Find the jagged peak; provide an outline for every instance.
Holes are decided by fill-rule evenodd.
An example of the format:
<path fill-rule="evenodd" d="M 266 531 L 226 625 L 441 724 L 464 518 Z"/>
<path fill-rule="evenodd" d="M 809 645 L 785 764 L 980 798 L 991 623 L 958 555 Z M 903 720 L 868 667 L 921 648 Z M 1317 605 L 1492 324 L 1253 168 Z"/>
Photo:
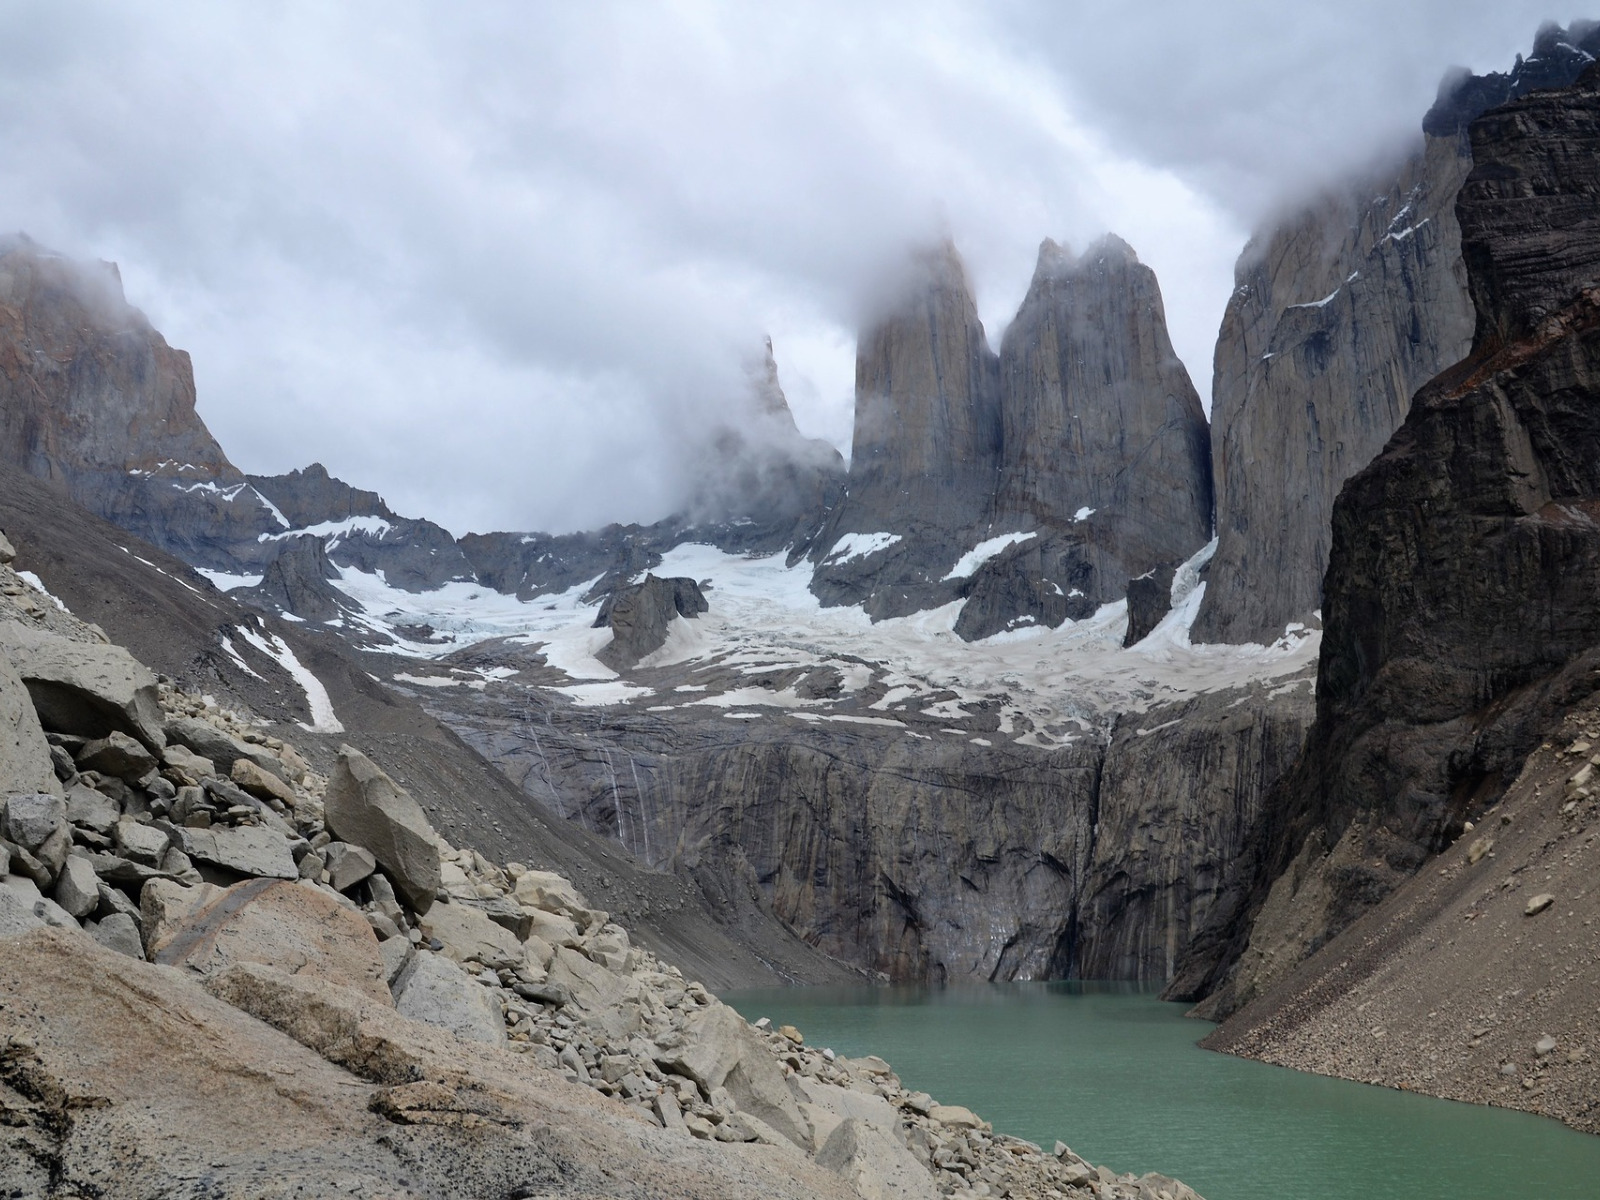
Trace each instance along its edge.
<path fill-rule="evenodd" d="M 1518 54 L 1510 71 L 1477 75 L 1461 65 L 1450 68 L 1441 80 L 1436 101 L 1423 120 L 1423 131 L 1431 136 L 1462 135 L 1471 121 L 1485 112 L 1533 90 L 1570 85 L 1586 67 L 1600 57 L 1600 21 L 1574 20 L 1568 27 L 1549 20 L 1538 28 L 1529 57 Z"/>

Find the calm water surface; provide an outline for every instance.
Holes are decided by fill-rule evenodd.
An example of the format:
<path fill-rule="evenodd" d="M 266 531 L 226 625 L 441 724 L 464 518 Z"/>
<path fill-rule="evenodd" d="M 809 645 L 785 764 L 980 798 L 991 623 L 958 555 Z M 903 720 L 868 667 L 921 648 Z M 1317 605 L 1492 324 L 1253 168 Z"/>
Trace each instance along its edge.
<path fill-rule="evenodd" d="M 1600 1200 L 1600 1138 L 1574 1132 L 1551 1120 L 1309 1075 L 1200 1050 L 1195 1044 L 1211 1027 L 1182 1017 L 1183 1008 L 1116 984 L 1025 984 L 966 988 L 809 988 L 729 993 L 722 997 L 750 1020 L 764 1016 L 800 1027 L 809 1043 L 850 1055 L 879 1054 L 893 1064 L 906 1086 L 974 1109 L 1004 1132 L 1050 1147 L 1058 1137 L 1092 1162 L 1139 1173 L 1153 1170 L 1182 1179 L 1209 1200 Z"/>

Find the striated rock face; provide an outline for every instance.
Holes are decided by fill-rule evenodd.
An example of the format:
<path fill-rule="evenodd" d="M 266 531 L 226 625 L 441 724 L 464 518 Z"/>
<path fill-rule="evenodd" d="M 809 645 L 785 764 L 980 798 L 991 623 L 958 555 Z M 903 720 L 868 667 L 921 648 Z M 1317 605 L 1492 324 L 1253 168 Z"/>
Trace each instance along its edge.
<path fill-rule="evenodd" d="M 1570 31 L 1551 25 L 1540 31 L 1533 55 L 1509 74 L 1475 77 L 1461 72 L 1445 79 L 1436 105 L 1424 121 L 1424 141 L 1397 171 L 1322 197 L 1295 217 L 1254 238 L 1241 257 L 1217 347 L 1213 393 L 1213 453 L 1219 545 L 1208 591 L 1192 633 L 1197 642 L 1271 642 L 1291 620 L 1304 622 L 1320 607 L 1333 503 L 1345 481 L 1374 458 L 1400 424 L 1416 389 L 1468 352 L 1474 323 L 1454 210 L 1457 193 L 1473 164 L 1465 125 L 1489 106 L 1535 88 L 1569 84 L 1600 49 L 1600 30 L 1576 23 Z"/>
<path fill-rule="evenodd" d="M 1493 803 L 1563 710 L 1593 691 L 1600 650 L 1600 522 L 1600 189 L 1600 71 L 1591 69 L 1573 89 L 1536 93 L 1478 119 L 1471 128 L 1475 169 L 1461 191 L 1458 210 L 1478 321 L 1472 355 L 1419 391 L 1407 420 L 1382 456 L 1348 483 L 1335 508 L 1315 727 L 1267 822 L 1235 918 L 1202 953 L 1238 963 L 1211 1005 L 1223 1013 L 1251 998 L 1399 885 Z M 1195 991 L 1217 987 L 1222 969 L 1214 964 Z"/>
<path fill-rule="evenodd" d="M 857 361 L 855 422 L 848 496 L 834 526 L 838 533 L 892 531 L 918 520 L 959 529 L 979 521 L 994 490 L 1002 437 L 996 358 L 988 347 L 966 272 L 952 242 L 920 252 L 914 262 L 914 280 L 897 309 L 862 336 Z"/>
<path fill-rule="evenodd" d="M 1455 138 L 1431 138 L 1390 179 L 1371 181 L 1328 197 L 1245 250 L 1219 336 L 1213 402 L 1218 551 L 1193 635 L 1196 641 L 1271 642 L 1290 621 L 1306 621 L 1320 606 L 1332 505 L 1346 479 L 1373 459 L 1401 422 L 1414 390 L 1467 351 L 1473 326 L 1453 209 L 1456 192 L 1472 164 Z"/>
<path fill-rule="evenodd" d="M 895 316 L 862 336 L 858 357 L 857 424 L 847 496 L 813 547 L 813 591 L 827 604 L 863 603 L 875 620 L 966 599 L 957 633 L 970 641 L 1029 624 L 1057 626 L 1121 597 L 1128 577 L 1190 557 L 1210 538 L 1211 494 L 1208 431 L 1199 400 L 1169 341 L 1156 277 L 1123 241 L 1109 236 L 1076 258 L 1049 240 L 1042 245 L 1032 286 L 995 359 L 987 346 L 962 265 L 949 243 L 918 259 L 916 280 Z M 970 566 L 960 561 L 997 537 L 999 545 Z"/>
<path fill-rule="evenodd" d="M 850 963 L 902 980 L 1120 978 L 1160 983 L 1227 883 L 1267 789 L 1298 752 L 1310 715 L 1309 693 L 1303 684 L 1275 697 L 1258 688 L 1221 692 L 1121 719 L 1107 742 L 1095 736 L 1049 750 L 1000 739 L 937 740 L 863 722 L 811 725 L 802 736 L 782 721 L 748 721 L 733 732 L 719 708 L 679 709 L 669 721 L 644 710 L 610 709 L 598 720 L 587 710 L 453 689 L 438 692 L 434 709 L 536 800 L 585 827 L 607 833 L 647 862 L 691 876 L 709 898 L 769 909 L 808 942 Z M 950 717 L 927 719 L 929 735 Z"/>
<path fill-rule="evenodd" d="M 1079 902 L 1076 972 L 1081 978 L 1165 981 L 1173 976 L 1180 956 L 1233 879 L 1233 870 L 1273 783 L 1296 761 L 1312 718 L 1313 703 L 1308 680 L 1275 694 L 1259 685 L 1212 694 L 1118 718 L 1111 735 L 1100 783 L 1094 848 Z"/>
<path fill-rule="evenodd" d="M 1087 508 L 1111 528 L 1135 575 L 1156 561 L 1183 561 L 1209 540 L 1212 508 L 1209 432 L 1199 398 L 1169 339 L 1156 276 L 1121 239 L 1108 235 L 1075 259 L 1049 239 L 1043 242 L 1031 288 L 1001 344 L 1001 366 L 1004 461 L 994 510 L 997 529 L 1058 523 Z"/>

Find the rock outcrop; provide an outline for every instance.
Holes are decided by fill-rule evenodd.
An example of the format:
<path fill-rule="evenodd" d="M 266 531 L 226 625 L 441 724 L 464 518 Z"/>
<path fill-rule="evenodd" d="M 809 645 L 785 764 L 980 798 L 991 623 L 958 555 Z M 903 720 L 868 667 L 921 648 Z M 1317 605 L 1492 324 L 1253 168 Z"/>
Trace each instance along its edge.
<path fill-rule="evenodd" d="M 319 462 L 308 467 L 278 476 L 250 476 L 250 484 L 287 521 L 288 530 L 272 535 L 285 546 L 278 556 L 297 552 L 290 548 L 300 538 L 316 536 L 335 563 L 371 574 L 381 571 L 387 584 L 412 592 L 435 588 L 453 580 L 471 580 L 474 572 L 450 533 L 431 521 L 403 518 L 393 512 L 378 493 L 357 489 L 331 476 Z M 248 547 L 236 550 L 242 561 L 269 561 L 252 555 Z M 276 596 L 262 596 L 262 600 L 277 600 Z"/>
<path fill-rule="evenodd" d="M 1600 71 L 1590 69 L 1572 89 L 1538 92 L 1481 117 L 1470 126 L 1475 167 L 1458 198 L 1458 213 L 1478 323 L 1472 354 L 1419 392 L 1399 433 L 1376 461 L 1348 482 L 1335 507 L 1315 725 L 1296 769 L 1286 776 L 1243 877 L 1250 881 L 1216 944 L 1202 945 L 1193 958 L 1215 955 L 1235 964 L 1224 986 L 1216 959 L 1190 984 L 1196 993 L 1216 989 L 1210 1008 L 1224 1013 L 1266 990 L 1278 978 L 1402 883 L 1495 803 L 1528 755 L 1570 706 L 1594 690 L 1600 618 L 1591 599 L 1600 585 Z"/>
<path fill-rule="evenodd" d="M 989 350 L 961 262 L 949 243 L 922 255 L 896 313 L 863 335 L 858 353 L 856 431 L 846 495 L 813 548 L 813 590 L 826 604 L 863 603 L 874 620 L 966 600 L 957 633 L 971 641 L 1030 624 L 1054 627 L 1122 597 L 1126 581 L 1162 563 L 1182 562 L 1211 537 L 1210 436 L 1198 397 L 1170 344 L 1157 280 L 1124 242 L 1108 236 L 1076 258 L 1046 239 L 1029 291 L 996 356 Z"/>
<path fill-rule="evenodd" d="M 661 578 L 648 573 L 642 583 L 622 587 L 608 595 L 602 603 L 595 619 L 594 628 L 611 628 L 614 639 L 595 655 L 605 665 L 619 671 L 635 666 L 640 660 L 662 647 L 666 642 L 671 624 L 676 618 L 695 619 L 710 608 L 696 581 L 682 577 Z"/>
<path fill-rule="evenodd" d="M 1551 25 L 1540 31 L 1533 55 L 1507 76 L 1449 75 L 1425 121 L 1423 141 L 1397 170 L 1326 194 L 1290 219 L 1255 237 L 1241 256 L 1219 338 L 1213 392 L 1213 451 L 1219 545 L 1193 638 L 1213 642 L 1271 642 L 1291 622 L 1307 622 L 1321 606 L 1333 504 L 1344 482 L 1373 459 L 1400 425 L 1415 390 L 1468 353 L 1474 324 L 1455 215 L 1456 196 L 1474 161 L 1464 133 L 1467 123 L 1490 104 L 1536 88 L 1570 83 L 1600 49 L 1600 30 L 1581 22 L 1568 31 Z"/>

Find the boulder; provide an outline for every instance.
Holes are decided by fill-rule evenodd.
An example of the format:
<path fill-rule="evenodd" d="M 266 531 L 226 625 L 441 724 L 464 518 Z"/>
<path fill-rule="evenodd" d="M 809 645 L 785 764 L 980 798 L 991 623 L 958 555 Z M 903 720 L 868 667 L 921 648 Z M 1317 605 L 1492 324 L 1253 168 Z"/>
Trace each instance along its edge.
<path fill-rule="evenodd" d="M 86 828 L 105 836 L 112 834 L 122 814 L 116 802 L 101 792 L 81 784 L 76 784 L 67 790 L 66 803 L 66 818 L 69 823 Z"/>
<path fill-rule="evenodd" d="M 230 771 L 230 776 L 242 789 L 259 798 L 266 800 L 276 799 L 292 809 L 298 802 L 298 797 L 291 785 L 251 759 L 241 757 L 235 760 Z"/>
<path fill-rule="evenodd" d="M 212 763 L 216 773 L 227 775 L 231 773 L 236 762 L 243 758 L 287 781 L 287 770 L 279 759 L 265 748 L 241 741 L 206 721 L 191 717 L 179 717 L 166 722 L 164 729 L 167 741 L 177 743 Z"/>
<path fill-rule="evenodd" d="M 525 953 L 522 945 L 513 934 L 473 907 L 462 903 L 434 904 L 418 922 L 424 937 L 437 938 L 444 946 L 444 954 L 456 962 L 476 961 L 492 968 L 513 967 L 521 964 Z"/>
<path fill-rule="evenodd" d="M 811 1130 L 776 1061 L 763 1040 L 736 1011 L 724 1005 L 714 1004 L 695 1012 L 686 1022 L 683 1045 L 662 1055 L 657 1062 L 665 1070 L 686 1076 L 698 1084 L 708 1096 L 715 1088 L 725 1087 L 740 1110 L 750 1113 L 803 1150 L 811 1147 Z"/>
<path fill-rule="evenodd" d="M 339 760 L 323 798 L 326 826 L 335 837 L 370 850 L 403 898 L 417 913 L 427 912 L 441 883 L 439 851 L 435 834 L 419 804 L 366 756 L 348 746 L 341 746 Z"/>
<path fill-rule="evenodd" d="M 24 683 L 42 724 L 47 728 L 99 738 L 117 730 L 132 735 L 151 750 L 159 751 L 165 741 L 155 679 L 149 670 L 121 647 L 75 641 L 12 621 L 0 622 L 0 647 Z"/>
<path fill-rule="evenodd" d="M 88 743 L 77 755 L 76 766 L 84 771 L 92 770 L 132 782 L 141 779 L 156 767 L 157 759 L 139 741 L 120 731 L 114 730 L 105 737 Z"/>
<path fill-rule="evenodd" d="M 36 884 L 32 880 L 13 875 L 0 879 L 0 939 L 18 936 L 44 926 L 52 926 L 75 931 L 79 929 L 77 921 L 54 901 L 43 896 Z"/>
<path fill-rule="evenodd" d="M 144 955 L 139 927 L 128 914 L 117 912 L 102 918 L 88 933 L 101 946 L 132 958 L 143 959 Z"/>
<path fill-rule="evenodd" d="M 212 889 L 200 903 L 156 924 L 146 942 L 151 960 L 160 964 L 185 967 L 202 975 L 213 975 L 241 962 L 260 963 L 293 975 L 307 975 L 351 988 L 384 1005 L 391 1004 L 386 967 L 375 935 L 365 920 L 318 890 L 279 880 L 253 879 L 223 890 Z"/>
<path fill-rule="evenodd" d="M 191 859 L 221 867 L 249 876 L 290 880 L 298 878 L 299 872 L 288 842 L 278 831 L 261 826 L 240 825 L 236 827 L 218 826 L 202 829 L 178 828 L 176 832 L 182 849 Z"/>
<path fill-rule="evenodd" d="M 187 915 L 221 894 L 225 889 L 205 883 L 193 886 L 187 886 L 164 877 L 147 880 L 140 890 L 140 921 L 146 945 L 155 944 L 173 924 L 184 919 Z"/>
<path fill-rule="evenodd" d="M 817 1152 L 816 1162 L 846 1179 L 865 1200 L 934 1200 L 941 1195 L 932 1175 L 897 1139 L 879 1128 L 855 1118 L 845 1118 L 834 1130 Z"/>
<path fill-rule="evenodd" d="M 337 891 L 343 892 L 371 876 L 376 869 L 376 861 L 373 855 L 364 848 L 341 842 L 334 842 L 323 848 L 321 854 L 324 866 L 328 873 L 330 885 Z"/>
<path fill-rule="evenodd" d="M 401 972 L 394 984 L 395 1008 L 405 1017 L 447 1029 L 461 1039 L 499 1045 L 507 1041 L 504 1019 L 499 1006 L 484 987 L 472 979 L 457 965 L 441 955 L 419 951 Z"/>
<path fill-rule="evenodd" d="M 94 913 L 99 905 L 98 879 L 90 863 L 82 857 L 72 856 L 65 861 L 56 881 L 53 896 L 56 903 L 74 918 L 80 920 Z"/>
<path fill-rule="evenodd" d="M 37 793 L 11 796 L 6 802 L 4 812 L 4 833 L 9 840 L 29 850 L 36 850 L 66 823 L 66 804 L 59 795 Z"/>
<path fill-rule="evenodd" d="M 117 822 L 114 831 L 114 840 L 120 856 L 132 862 L 159 868 L 163 856 L 171 843 L 168 834 L 163 830 L 127 817 L 121 817 Z"/>
<path fill-rule="evenodd" d="M 163 765 L 181 775 L 183 786 L 198 786 L 205 778 L 216 774 L 218 768 L 212 760 L 196 753 L 181 744 L 171 742 L 162 750 L 161 759 Z"/>
<path fill-rule="evenodd" d="M 0 794 L 44 792 L 60 792 L 60 784 L 53 764 L 51 748 L 47 742 L 29 692 L 4 653 L 0 653 Z"/>

